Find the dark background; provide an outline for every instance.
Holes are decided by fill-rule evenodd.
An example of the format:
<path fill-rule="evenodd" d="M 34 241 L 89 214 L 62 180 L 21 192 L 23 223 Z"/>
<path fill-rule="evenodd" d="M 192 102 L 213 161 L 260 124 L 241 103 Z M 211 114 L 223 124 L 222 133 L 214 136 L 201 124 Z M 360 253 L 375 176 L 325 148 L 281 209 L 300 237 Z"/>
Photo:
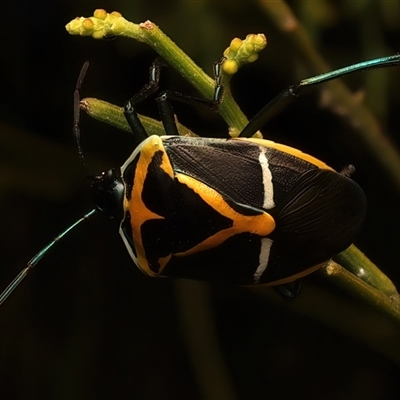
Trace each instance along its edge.
<path fill-rule="evenodd" d="M 399 399 L 399 328 L 361 302 L 338 289 L 317 273 L 305 279 L 302 296 L 290 303 L 280 300 L 271 289 L 260 291 L 192 282 L 148 279 L 135 269 L 112 222 L 100 215 L 73 232 L 52 250 L 0 309 L 0 399 L 242 399 Z M 208 73 L 234 36 L 243 38 L 249 33 L 265 33 L 269 43 L 257 62 L 243 68 L 231 82 L 238 103 L 249 117 L 287 85 L 313 74 L 298 58 L 297 50 L 256 1 L 85 1 L 42 1 L 28 2 L 3 0 L 0 18 L 0 210 L 0 287 L 4 288 L 33 255 L 53 237 L 92 207 L 87 181 L 83 175 L 72 136 L 73 89 L 83 61 L 92 62 L 82 91 L 84 96 L 97 97 L 120 105 L 147 81 L 147 69 L 156 54 L 145 45 L 122 38 L 101 41 L 68 35 L 63 26 L 77 15 L 90 16 L 96 8 L 119 11 L 131 22 L 153 21 Z M 339 116 L 318 107 L 318 92 L 312 90 L 265 129 L 265 137 L 303 149 L 338 169 L 351 162 L 358 168 L 354 178 L 365 190 L 369 203 L 368 216 L 356 244 L 399 286 L 399 192 L 354 135 L 353 129 Z M 330 1 L 293 1 L 295 15 L 301 20 L 316 49 L 334 69 L 362 60 L 394 53 L 400 49 L 400 7 L 395 1 Z M 370 107 L 393 142 L 399 144 L 400 69 L 393 68 L 379 73 L 360 73 L 345 79 L 352 91 L 365 90 L 365 103 Z M 82 127 L 83 142 L 90 166 L 95 172 L 122 164 L 133 149 L 130 136 L 83 116 Z M 203 136 L 224 136 L 227 129 L 218 117 L 176 105 L 175 110 L 181 121 Z M 187 92 L 192 89 L 171 69 L 164 73 L 165 86 Z M 143 114 L 156 115 L 152 103 L 143 105 Z"/>

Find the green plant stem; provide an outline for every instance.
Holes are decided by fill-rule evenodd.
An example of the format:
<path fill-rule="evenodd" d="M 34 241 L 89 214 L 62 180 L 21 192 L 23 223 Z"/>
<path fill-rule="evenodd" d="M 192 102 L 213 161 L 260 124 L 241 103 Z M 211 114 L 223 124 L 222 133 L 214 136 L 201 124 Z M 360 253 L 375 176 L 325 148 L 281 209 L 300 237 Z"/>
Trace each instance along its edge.
<path fill-rule="evenodd" d="M 348 292 L 360 298 L 383 313 L 394 319 L 398 323 L 400 324 L 400 310 L 399 295 L 388 296 L 384 293 L 376 289 L 353 274 L 345 269 L 334 261 L 332 261 L 320 269 L 327 277 L 328 275 L 330 281 L 333 282 L 344 289 Z"/>
<path fill-rule="evenodd" d="M 156 52 L 185 78 L 202 95 L 206 98 L 212 99 L 215 85 L 214 80 L 210 77 L 168 37 L 153 23 L 150 20 L 140 24 L 136 24 L 126 20 L 119 14 L 115 16 L 108 14 L 102 19 L 96 18 L 96 12 L 105 10 L 95 10 L 94 17 L 88 18 L 78 18 L 70 22 L 66 27 L 67 31 L 71 34 L 76 34 L 84 36 L 91 35 L 96 38 L 101 38 L 108 34 L 117 35 L 137 40 L 145 43 L 152 47 Z M 231 130 L 241 131 L 248 122 L 247 119 L 234 100 L 228 88 L 225 92 L 224 99 L 220 107 L 219 112 L 228 125 Z M 89 20 L 90 29 L 85 30 Z M 99 24 L 98 28 L 95 24 Z"/>
<path fill-rule="evenodd" d="M 111 125 L 121 130 L 131 133 L 131 131 L 123 112 L 123 108 L 95 98 L 84 98 L 81 102 L 81 109 L 85 111 L 90 116 L 100 121 Z M 138 115 L 149 136 L 154 135 L 159 135 L 157 136 L 165 135 L 165 131 L 162 122 L 153 119 L 143 115 Z M 183 136 L 198 136 L 192 132 L 192 131 L 181 124 L 177 123 L 179 133 Z"/>
<path fill-rule="evenodd" d="M 190 83 L 206 98 L 212 98 L 214 91 L 215 84 L 214 80 L 207 75 L 202 69 L 195 64 L 193 60 L 189 57 L 168 37 L 154 24 L 148 24 L 152 27 L 146 30 L 146 43 L 149 45 L 175 69 Z M 222 117 L 230 127 L 240 130 L 246 125 L 248 121 L 234 100 L 229 91 L 226 91 L 223 102 L 219 111 Z M 128 34 L 125 36 L 133 38 L 134 37 Z"/>
<path fill-rule="evenodd" d="M 352 245 L 346 250 L 340 253 L 334 257 L 334 260 L 363 281 L 367 283 L 387 296 L 395 301 L 399 302 L 399 295 L 397 292 L 396 288 L 389 278 L 379 270 L 377 266 L 362 253 L 356 246 Z"/>

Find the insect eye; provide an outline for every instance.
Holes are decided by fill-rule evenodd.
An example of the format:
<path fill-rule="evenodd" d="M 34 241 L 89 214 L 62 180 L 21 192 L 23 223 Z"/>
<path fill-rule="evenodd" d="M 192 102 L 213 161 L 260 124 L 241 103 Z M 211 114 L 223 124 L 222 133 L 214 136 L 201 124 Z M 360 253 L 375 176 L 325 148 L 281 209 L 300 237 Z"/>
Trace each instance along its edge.
<path fill-rule="evenodd" d="M 92 191 L 92 196 L 97 208 L 109 216 L 117 220 L 121 220 L 123 217 L 123 212 L 122 207 L 125 190 L 120 174 L 113 168 L 94 177 L 91 187 Z"/>

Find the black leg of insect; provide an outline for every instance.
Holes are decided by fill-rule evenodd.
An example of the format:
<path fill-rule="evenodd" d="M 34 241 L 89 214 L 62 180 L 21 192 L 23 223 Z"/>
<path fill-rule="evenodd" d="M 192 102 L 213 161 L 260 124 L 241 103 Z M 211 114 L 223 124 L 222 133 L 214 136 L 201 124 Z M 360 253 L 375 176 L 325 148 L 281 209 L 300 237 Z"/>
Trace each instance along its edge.
<path fill-rule="evenodd" d="M 344 173 L 338 173 L 321 161 L 294 148 L 266 140 L 249 138 L 270 119 L 290 103 L 303 87 L 327 81 L 359 70 L 399 65 L 400 55 L 365 62 L 307 79 L 286 89 L 268 104 L 251 120 L 237 140 L 179 137 L 169 99 L 176 100 L 213 110 L 217 109 L 222 100 L 221 61 L 215 64 L 215 92 L 212 100 L 201 99 L 170 91 L 160 94 L 158 102 L 166 136 L 148 136 L 134 109 L 134 105 L 156 92 L 162 61 L 157 61 L 151 66 L 149 83 L 125 104 L 125 115 L 138 144 L 119 171 L 112 169 L 96 176 L 86 172 L 92 183 L 96 208 L 69 227 L 35 256 L 0 296 L 0 305 L 48 251 L 56 243 L 79 224 L 92 216 L 98 210 L 114 218 L 119 224 L 119 232 L 133 261 L 142 272 L 150 276 L 179 277 L 247 285 L 257 284 L 282 285 L 293 282 L 316 269 L 332 256 L 347 248 L 353 242 L 365 215 L 366 201 L 361 188 Z M 79 113 L 79 92 L 87 67 L 85 63 L 79 77 L 75 92 L 75 107 L 74 130 L 79 156 L 86 170 L 84 155 L 80 142 Z"/>
<path fill-rule="evenodd" d="M 304 88 L 313 85 L 329 81 L 355 72 L 369 69 L 382 68 L 396 66 L 400 64 L 400 54 L 395 54 L 395 55 L 374 59 L 358 63 L 329 72 L 318 75 L 307 79 L 302 80 L 298 83 L 290 86 L 275 97 L 254 116 L 248 124 L 242 131 L 239 136 L 242 137 L 251 137 L 269 121 L 295 100 L 302 90 Z"/>
<path fill-rule="evenodd" d="M 179 135 L 170 101 L 171 100 L 179 101 L 197 107 L 201 107 L 213 112 L 217 112 L 223 97 L 223 87 L 221 83 L 221 66 L 225 59 L 223 58 L 214 64 L 215 85 L 213 99 L 200 98 L 187 95 L 187 94 L 171 91 L 165 91 L 161 93 L 157 100 L 160 113 L 166 134 L 178 136 Z M 141 90 L 125 103 L 124 110 L 124 114 L 135 137 L 141 138 L 140 143 L 148 136 L 134 109 L 134 106 L 146 99 L 155 93 L 159 86 L 160 74 L 161 68 L 168 65 L 161 58 L 157 58 L 150 67 L 149 77 L 149 81 Z"/>

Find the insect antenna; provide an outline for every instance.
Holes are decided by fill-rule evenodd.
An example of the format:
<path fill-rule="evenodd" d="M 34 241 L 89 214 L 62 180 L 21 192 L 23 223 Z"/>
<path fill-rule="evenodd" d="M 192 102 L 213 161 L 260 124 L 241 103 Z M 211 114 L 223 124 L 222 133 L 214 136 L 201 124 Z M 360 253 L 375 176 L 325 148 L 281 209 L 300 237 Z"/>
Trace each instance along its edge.
<path fill-rule="evenodd" d="M 78 155 L 81 162 L 83 166 L 86 176 L 91 179 L 94 177 L 93 173 L 89 172 L 87 168 L 83 150 L 81 143 L 80 126 L 79 127 L 80 119 L 80 110 L 81 106 L 80 101 L 80 91 L 81 87 L 89 66 L 89 62 L 87 60 L 82 67 L 75 87 L 74 94 L 74 112 L 73 129 L 73 133 L 76 143 L 78 151 Z"/>
<path fill-rule="evenodd" d="M 11 294 L 27 275 L 45 255 L 48 251 L 53 246 L 66 235 L 77 226 L 88 219 L 97 212 L 97 209 L 93 209 L 63 231 L 54 239 L 47 245 L 36 254 L 27 264 L 27 265 L 14 279 L 0 295 L 0 305 L 4 303 L 4 302 L 8 297 Z"/>
<path fill-rule="evenodd" d="M 1 306 L 4 302 L 23 280 L 27 275 L 47 253 L 55 244 L 80 224 L 88 219 L 98 212 L 97 208 L 90 211 L 83 216 L 63 231 L 47 245 L 34 256 L 6 288 L 0 295 L 0 304 Z M 80 130 L 79 126 L 80 114 L 80 89 L 89 65 L 89 63 L 85 61 L 78 78 L 74 93 L 74 111 L 73 132 L 76 142 L 78 150 L 78 154 L 84 168 L 86 176 L 89 178 L 94 179 L 94 175 L 87 170 L 86 166 L 85 159 L 80 140 Z"/>

